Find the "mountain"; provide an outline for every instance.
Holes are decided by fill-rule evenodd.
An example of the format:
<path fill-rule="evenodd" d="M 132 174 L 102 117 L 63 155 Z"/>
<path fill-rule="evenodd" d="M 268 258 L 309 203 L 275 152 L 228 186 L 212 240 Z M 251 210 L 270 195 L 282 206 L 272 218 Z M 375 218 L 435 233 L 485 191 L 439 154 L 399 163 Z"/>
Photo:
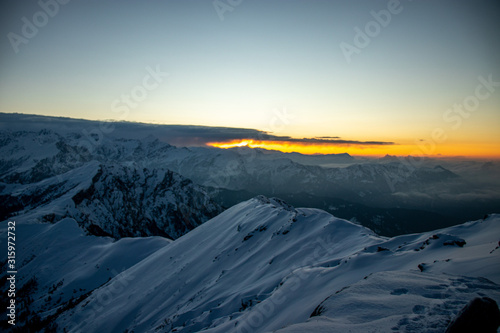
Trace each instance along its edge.
<path fill-rule="evenodd" d="M 92 234 L 117 238 L 126 237 L 159 235 L 174 239 L 220 213 L 223 209 L 209 197 L 207 190 L 180 175 L 160 166 L 152 168 L 140 165 L 141 159 L 146 158 L 142 145 L 152 144 L 147 141 L 117 140 L 101 146 L 92 154 L 78 146 L 78 136 L 71 134 L 63 136 L 49 130 L 41 130 L 40 132 L 0 133 L 2 155 L 0 177 L 0 198 L 3 204 L 0 210 L 0 220 L 14 219 L 20 222 L 54 222 L 66 217 L 72 218 Z M 170 149 L 170 145 L 161 145 L 165 149 Z"/>
<path fill-rule="evenodd" d="M 220 213 L 222 209 L 210 199 L 205 190 L 191 181 L 169 170 L 163 169 L 151 169 L 112 165 L 102 165 L 93 177 L 89 187 L 78 192 L 72 199 L 75 204 L 75 209 L 69 214 L 88 229 L 93 228 L 115 237 L 151 236 L 159 235 L 174 239 L 179 237 L 204 222 Z"/>
<path fill-rule="evenodd" d="M 305 165 L 347 165 L 358 162 L 355 158 L 347 153 L 333 154 L 325 154 L 307 155 L 295 152 L 291 152 L 287 153 L 275 150 L 271 150 L 260 148 L 250 148 L 247 146 L 241 146 L 243 147 L 229 148 L 228 150 L 237 152 L 239 154 L 252 154 L 256 152 L 261 153 L 265 158 L 266 154 L 270 159 L 275 159 L 276 157 L 289 159 L 297 163 Z"/>
<path fill-rule="evenodd" d="M 423 166 L 416 168 L 410 168 L 399 162 L 378 164 L 372 163 L 359 163 L 344 165 L 340 167 L 326 167 L 298 163 L 281 153 L 276 154 L 245 148 L 226 150 L 198 147 L 191 147 L 181 154 L 175 153 L 166 154 L 163 160 L 167 167 L 185 176 L 202 185 L 239 191 L 244 190 L 254 193 L 261 193 L 269 195 L 283 193 L 294 194 L 302 192 L 307 192 L 314 195 L 334 197 L 361 203 L 385 204 L 392 200 L 392 205 L 400 199 L 393 194 L 410 191 L 425 191 L 429 188 L 440 186 L 452 182 L 459 181 L 459 177 L 450 171 L 441 167 L 431 167 Z"/>
<path fill-rule="evenodd" d="M 466 219 L 477 219 L 497 209 L 500 198 L 495 180 L 499 170 L 493 162 L 478 172 L 475 162 L 429 161 L 412 158 L 364 159 L 343 154 L 331 155 L 305 155 L 244 147 L 228 149 L 205 147 L 175 147 L 170 143 L 185 140 L 196 141 L 196 136 L 202 132 L 217 136 L 227 135 L 227 129 L 193 126 L 140 124 L 120 122 L 112 123 L 37 116 L 0 114 L 0 196 L 8 204 L 0 209 L 0 221 L 13 214 L 20 214 L 28 204 L 32 208 L 40 201 L 46 206 L 46 214 L 36 220 L 54 220 L 49 203 L 51 196 L 43 193 L 62 193 L 60 181 L 66 181 L 66 188 L 77 185 L 65 175 L 85 167 L 89 173 L 85 179 L 88 188 L 100 165 L 114 167 L 113 171 L 125 176 L 146 169 L 146 175 L 169 170 L 191 180 L 198 189 L 211 197 L 213 205 L 221 206 L 218 211 L 258 195 L 283 197 L 297 206 L 325 209 L 339 217 L 358 222 L 386 236 L 431 230 L 456 224 Z M 139 219 L 152 226 L 144 235 L 155 234 L 177 237 L 173 228 L 160 234 L 152 223 L 151 212 L 138 211 L 141 216 L 134 216 L 134 207 L 147 203 L 140 198 L 132 198 L 128 206 L 135 221 L 125 225 L 137 225 Z M 110 228 L 106 231 L 91 227 L 96 234 L 130 235 L 118 227 Z M 217 213 L 211 215 L 206 212 L 180 229 L 184 231 Z M 40 188 L 32 199 L 12 193 L 29 193 L 23 185 Z M 182 220 L 189 211 L 179 208 L 175 220 Z M 60 214 L 83 221 L 78 215 L 66 215 L 66 210 L 62 208 Z M 52 176 L 51 188 L 43 187 Z M 130 172 L 119 172 L 121 167 L 130 168 Z M 485 175 L 480 180 L 473 175 Z M 109 202 L 103 204 L 105 209 L 109 208 Z M 113 221 L 124 221 L 122 216 Z M 92 223 L 102 229 L 102 224 Z M 190 132 L 194 136 L 185 138 Z M 137 228 L 132 232 L 138 234 Z"/>
<path fill-rule="evenodd" d="M 451 318 L 473 297 L 486 295 L 500 302 L 500 273 L 497 268 L 500 257 L 498 238 L 500 231 L 500 215 L 492 215 L 485 219 L 435 231 L 389 238 L 378 236 L 370 230 L 317 209 L 294 207 L 279 199 L 259 196 L 229 209 L 172 242 L 162 242 L 160 238 L 124 238 L 116 242 L 93 236 L 84 236 L 73 219 L 65 219 L 55 224 L 17 224 L 17 233 L 26 240 L 18 252 L 18 289 L 30 290 L 28 298 L 19 298 L 30 312 L 39 314 L 36 323 L 57 325 L 58 331 L 81 332 L 268 332 L 282 329 L 286 332 L 309 331 L 345 331 L 368 327 L 382 331 L 395 329 L 416 332 L 426 328 L 443 331 Z M 6 225 L 2 222 L 0 246 L 6 246 Z M 132 251 L 128 243 L 148 249 L 148 254 Z"/>

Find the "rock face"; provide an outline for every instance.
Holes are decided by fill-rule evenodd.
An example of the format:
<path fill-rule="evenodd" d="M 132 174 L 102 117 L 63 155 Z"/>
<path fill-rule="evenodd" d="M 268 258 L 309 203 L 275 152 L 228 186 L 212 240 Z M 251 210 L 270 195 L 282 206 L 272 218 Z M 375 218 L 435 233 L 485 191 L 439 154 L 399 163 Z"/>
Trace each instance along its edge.
<path fill-rule="evenodd" d="M 462 309 L 452 321 L 447 328 L 446 333 L 460 333 L 471 332 L 496 333 L 497 329 L 500 325 L 500 311 L 497 304 L 493 299 L 486 297 L 482 297 L 480 298 L 475 298 Z"/>
<path fill-rule="evenodd" d="M 174 172 L 164 169 L 155 169 L 139 168 L 111 165 L 101 165 L 88 188 L 83 189 L 72 198 L 75 205 L 71 215 L 93 235 L 110 235 L 116 238 L 142 236 L 153 236 L 157 235 L 175 239 L 222 212 L 221 208 L 214 202 L 210 198 L 202 187 Z"/>
<path fill-rule="evenodd" d="M 17 221 L 30 223 L 43 222 L 53 223 L 63 218 L 70 217 L 91 234 L 98 236 L 110 236 L 114 238 L 160 236 L 176 239 L 223 211 L 221 207 L 211 199 L 204 187 L 195 184 L 190 180 L 165 168 L 144 168 L 117 164 L 99 164 L 94 161 L 57 177 L 47 177 L 43 181 L 32 184 L 15 184 L 17 194 L 10 191 L 0 191 L 0 199 L 5 203 L 0 209 L 0 220 L 14 217 Z"/>

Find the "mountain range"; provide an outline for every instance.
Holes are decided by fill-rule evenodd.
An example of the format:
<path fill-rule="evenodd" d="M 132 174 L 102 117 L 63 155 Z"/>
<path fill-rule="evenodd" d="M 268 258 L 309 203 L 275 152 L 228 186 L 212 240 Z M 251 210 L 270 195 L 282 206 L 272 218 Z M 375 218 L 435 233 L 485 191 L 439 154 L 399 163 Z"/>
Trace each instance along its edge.
<path fill-rule="evenodd" d="M 112 123 L 113 130 L 105 131 L 102 123 L 71 119 L 9 114 L 0 114 L 0 247 L 7 248 L 9 226 L 15 225 L 15 292 L 17 325 L 13 327 L 3 320 L 1 328 L 15 332 L 326 332 L 378 331 L 443 332 L 460 310 L 475 298 L 487 298 L 500 302 L 499 238 L 500 224 L 498 188 L 499 162 L 450 159 L 430 159 L 416 163 L 414 157 L 367 158 L 347 155 L 307 155 L 243 147 L 227 149 L 196 146 L 175 146 L 167 141 L 183 142 L 175 133 L 218 132 L 218 128 L 124 123 Z M 6 251 L 0 253 L 2 292 L 12 287 Z M 8 298 L 1 299 L 2 316 L 7 316 Z"/>
<path fill-rule="evenodd" d="M 114 227 L 105 231 L 96 217 L 84 220 L 116 238 L 128 234 L 124 230 L 142 220 L 151 227 L 144 235 L 168 235 L 175 238 L 233 205 L 261 194 L 283 198 L 295 206 L 320 208 L 342 218 L 361 223 L 381 235 L 390 236 L 451 226 L 467 219 L 476 219 L 496 210 L 500 202 L 500 194 L 495 190 L 500 168 L 496 162 L 468 162 L 452 163 L 444 161 L 446 168 L 432 160 L 416 165 L 408 158 L 386 157 L 378 160 L 353 157 L 347 154 L 331 155 L 305 155 L 244 147 L 229 149 L 202 147 L 176 147 L 159 139 L 173 128 L 169 126 L 123 123 L 116 123 L 114 132 L 106 135 L 94 134 L 99 123 L 80 120 L 34 116 L 0 114 L 5 126 L 0 126 L 0 196 L 5 203 L 0 212 L 0 220 L 19 215 L 35 216 L 40 221 L 53 219 L 52 214 L 73 218 L 81 223 L 89 210 L 82 206 L 90 201 L 74 203 L 62 203 L 62 198 L 73 197 L 80 192 L 90 195 L 91 189 L 122 177 L 139 177 L 144 187 L 156 186 L 164 180 L 161 175 L 175 173 L 185 178 L 174 177 L 181 183 L 186 178 L 193 182 L 189 191 L 201 192 L 196 200 L 208 208 L 200 216 L 185 218 L 195 213 L 182 204 L 181 193 L 171 192 L 169 210 L 176 210 L 174 221 L 168 222 L 157 212 L 138 212 L 126 228 Z M 158 199 L 141 197 L 137 188 L 134 193 L 113 194 L 124 197 L 128 202 L 123 207 L 131 217 L 140 205 L 152 210 L 157 206 L 169 206 Z M 116 216 L 110 202 L 102 199 L 103 192 L 97 191 L 95 203 L 103 207 L 90 210 L 107 215 L 105 221 L 118 220 L 125 223 L 123 216 Z M 42 210 L 40 203 L 54 202 L 59 201 L 57 209 L 49 207 L 45 215 L 33 212 Z M 159 225 L 170 224 L 177 224 L 180 233 L 170 229 L 152 231 Z M 471 179 L 471 175 L 483 174 L 484 180 Z M 94 179 L 100 184 L 92 184 L 94 177 L 103 172 L 105 176 Z M 196 205 L 194 211 L 202 211 L 202 205 Z M 142 200 L 154 200 L 145 206 Z M 92 227 L 92 232 L 102 232 L 98 228 Z M 167 195 L 154 192 L 147 195 Z M 119 184 L 108 185 L 116 189 Z"/>

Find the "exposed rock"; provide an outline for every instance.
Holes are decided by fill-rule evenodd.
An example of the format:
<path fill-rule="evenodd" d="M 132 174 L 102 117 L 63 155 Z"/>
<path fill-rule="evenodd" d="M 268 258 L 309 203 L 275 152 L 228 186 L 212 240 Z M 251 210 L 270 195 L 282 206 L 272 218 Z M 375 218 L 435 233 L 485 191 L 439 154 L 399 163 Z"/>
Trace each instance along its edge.
<path fill-rule="evenodd" d="M 493 299 L 486 297 L 475 298 L 464 307 L 450 323 L 447 328 L 446 333 L 476 332 L 489 333 L 496 333 L 497 329 L 500 325 L 500 311 L 497 304 Z"/>

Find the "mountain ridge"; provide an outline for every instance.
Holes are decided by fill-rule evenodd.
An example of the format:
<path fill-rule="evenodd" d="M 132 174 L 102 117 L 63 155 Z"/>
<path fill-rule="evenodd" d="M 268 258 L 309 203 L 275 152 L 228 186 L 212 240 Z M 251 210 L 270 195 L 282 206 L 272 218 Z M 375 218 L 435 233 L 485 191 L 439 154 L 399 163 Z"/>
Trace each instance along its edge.
<path fill-rule="evenodd" d="M 148 256 L 129 264 L 107 283 L 90 291 L 75 291 L 72 306 L 62 306 L 67 309 L 54 318 L 58 327 L 66 327 L 71 332 L 125 331 L 190 332 L 204 330 L 208 332 L 267 332 L 306 322 L 316 307 L 335 291 L 354 285 L 370 274 L 389 271 L 402 280 L 409 271 L 409 282 L 421 275 L 423 284 L 430 277 L 443 283 L 453 283 L 444 276 L 466 277 L 477 286 L 468 295 L 457 289 L 447 298 L 441 298 L 442 292 L 426 299 L 433 304 L 425 305 L 427 310 L 455 299 L 455 306 L 444 311 L 438 322 L 440 328 L 446 327 L 446 321 L 469 296 L 485 293 L 500 302 L 500 273 L 494 268 L 500 254 L 498 250 L 499 215 L 492 215 L 486 219 L 436 231 L 390 238 L 378 236 L 370 230 L 317 209 L 292 207 L 282 200 L 259 196 L 231 208 L 170 243 L 164 243 Z M 39 289 L 33 295 L 34 301 L 32 309 L 50 306 L 53 301 L 47 301 L 47 283 L 38 277 Z M 55 265 L 37 256 L 24 268 L 19 268 L 20 282 L 37 275 L 28 265 Z M 53 237 L 50 230 L 58 230 L 58 223 L 52 225 L 19 225 L 23 228 L 49 228 L 44 237 Z M 413 315 L 410 310 L 384 322 L 394 326 L 400 320 Z M 118 242 L 139 242 L 162 238 L 124 238 Z M 29 247 L 38 246 L 45 238 L 38 241 L 35 230 Z M 493 281 L 494 285 L 475 283 L 478 276 Z M 371 284 L 367 292 L 374 295 L 382 291 Z M 105 272 L 109 268 L 100 261 L 99 268 L 85 268 Z M 424 322 L 432 313 L 426 310 L 419 314 Z M 102 239 L 91 236 L 78 236 L 93 242 Z M 66 248 L 61 255 L 71 257 L 72 248 Z M 71 297 L 62 295 L 63 304 L 70 304 Z M 115 292 L 125 280 L 128 285 L 119 293 Z M 62 281 L 52 277 L 52 284 Z M 26 256 L 33 251 L 26 248 Z M 418 290 L 409 286 L 407 290 Z M 53 295 L 61 295 L 56 290 Z"/>

